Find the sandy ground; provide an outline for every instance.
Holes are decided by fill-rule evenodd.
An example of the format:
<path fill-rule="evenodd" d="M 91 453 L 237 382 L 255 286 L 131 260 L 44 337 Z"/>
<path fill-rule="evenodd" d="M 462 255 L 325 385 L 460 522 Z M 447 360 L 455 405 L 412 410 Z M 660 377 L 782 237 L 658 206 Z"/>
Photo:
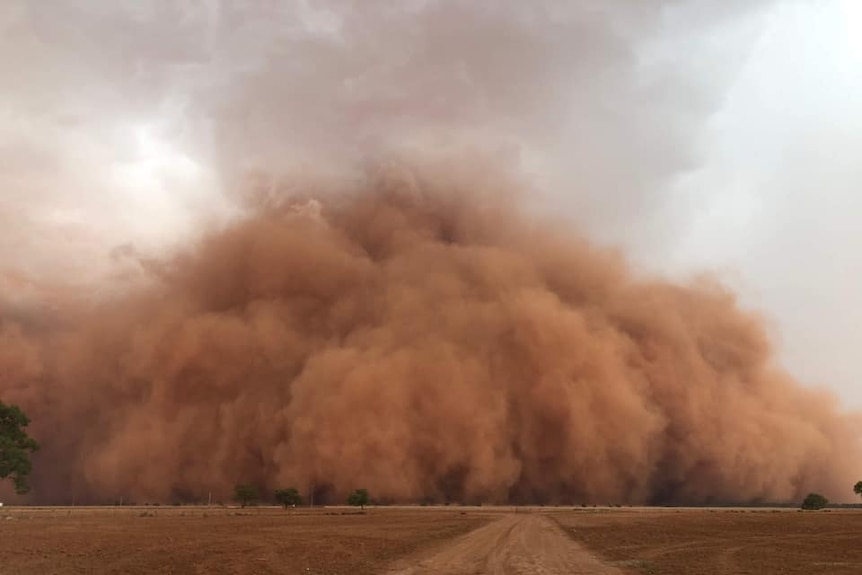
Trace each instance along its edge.
<path fill-rule="evenodd" d="M 546 516 L 536 513 L 518 513 L 504 516 L 500 519 L 457 539 L 441 549 L 400 561 L 389 570 L 390 575 L 461 575 L 476 574 L 499 575 L 619 575 L 620 571 L 601 562 L 565 535 L 558 525 Z"/>

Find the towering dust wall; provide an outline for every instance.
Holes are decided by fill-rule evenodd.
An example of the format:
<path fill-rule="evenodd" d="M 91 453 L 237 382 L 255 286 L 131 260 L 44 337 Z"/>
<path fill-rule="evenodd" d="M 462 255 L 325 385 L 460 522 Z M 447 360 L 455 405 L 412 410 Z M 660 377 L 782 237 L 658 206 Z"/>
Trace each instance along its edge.
<path fill-rule="evenodd" d="M 146 281 L 133 288 L 87 298 L 59 295 L 43 309 L 5 303 L 0 320 L 0 398 L 21 405 L 34 419 L 32 430 L 44 446 L 36 461 L 34 501 L 101 501 L 121 496 L 141 502 L 179 498 L 227 497 L 236 482 L 251 481 L 265 488 L 325 486 L 332 497 L 365 486 L 378 498 L 405 501 L 422 499 L 551 502 L 696 502 L 789 499 L 815 488 L 840 497 L 859 473 L 858 428 L 823 394 L 800 386 L 771 362 L 770 346 L 760 319 L 738 309 L 733 295 L 707 279 L 687 286 L 637 279 L 618 255 L 597 249 L 578 237 L 520 213 L 518 187 L 491 163 L 460 170 L 437 167 L 388 168 L 319 198 L 275 194 L 250 196 L 244 217 L 175 256 L 142 262 Z"/>

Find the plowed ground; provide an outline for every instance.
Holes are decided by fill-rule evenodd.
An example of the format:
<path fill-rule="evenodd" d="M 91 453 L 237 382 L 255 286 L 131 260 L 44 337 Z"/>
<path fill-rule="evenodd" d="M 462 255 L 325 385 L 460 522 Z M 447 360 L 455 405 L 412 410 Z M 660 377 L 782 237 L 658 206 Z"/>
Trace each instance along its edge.
<path fill-rule="evenodd" d="M 142 574 L 222 574 L 243 575 L 247 574 L 358 575 L 377 573 L 394 559 L 416 552 L 421 548 L 450 540 L 481 526 L 490 520 L 487 513 L 454 509 L 422 510 L 372 509 L 361 515 L 349 509 L 299 510 L 289 512 L 277 509 L 123 508 L 79 508 L 72 509 L 0 509 L 0 575 Z"/>
<path fill-rule="evenodd" d="M 377 508 L 360 515 L 349 509 L 294 510 L 149 507 L 145 508 L 92 508 L 0 509 L 0 575 L 141 574 L 389 574 L 413 575 L 575 573 L 583 575 L 621 573 L 660 575 L 828 574 L 855 575 L 862 573 L 862 511 L 807 512 L 758 510 L 540 509 L 438 508 Z"/>
<path fill-rule="evenodd" d="M 787 510 L 737 509 L 731 510 L 653 509 L 609 510 L 550 513 L 574 539 L 612 564 L 636 573 L 655 575 L 724 575 L 765 574 L 800 575 L 805 574 L 862 575 L 862 510 L 803 512 Z"/>

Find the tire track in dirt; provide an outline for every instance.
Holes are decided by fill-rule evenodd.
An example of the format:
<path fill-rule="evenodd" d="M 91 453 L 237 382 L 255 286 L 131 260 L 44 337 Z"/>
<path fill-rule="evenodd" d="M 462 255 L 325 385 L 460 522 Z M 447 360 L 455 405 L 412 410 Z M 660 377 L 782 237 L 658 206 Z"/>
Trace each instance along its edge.
<path fill-rule="evenodd" d="M 560 575 L 622 575 L 622 571 L 599 560 L 564 534 L 558 525 L 550 519 L 540 514 L 511 514 L 461 537 L 437 552 L 398 561 L 386 573 L 390 575 Z"/>

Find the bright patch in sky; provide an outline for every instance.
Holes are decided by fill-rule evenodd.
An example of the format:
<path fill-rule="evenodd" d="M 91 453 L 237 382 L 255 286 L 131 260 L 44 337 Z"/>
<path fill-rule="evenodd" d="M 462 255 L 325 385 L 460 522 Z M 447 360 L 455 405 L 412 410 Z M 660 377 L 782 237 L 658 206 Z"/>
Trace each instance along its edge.
<path fill-rule="evenodd" d="M 183 228 L 188 226 L 191 215 L 190 201 L 200 194 L 205 180 L 205 174 L 202 168 L 179 150 L 165 137 L 161 135 L 156 125 L 149 123 L 137 123 L 127 129 L 127 149 L 122 151 L 123 158 L 114 163 L 112 171 L 112 193 L 119 218 L 131 229 L 149 239 L 172 238 L 183 232 Z"/>
<path fill-rule="evenodd" d="M 858 0 L 841 0 L 839 6 L 845 24 L 844 30 L 849 49 L 852 55 L 862 63 L 862 1 Z"/>
<path fill-rule="evenodd" d="M 117 182 L 129 195 L 144 201 L 167 203 L 170 197 L 165 180 L 169 178 L 178 178 L 190 180 L 200 175 L 201 170 L 194 162 L 177 150 L 169 143 L 160 137 L 153 126 L 149 124 L 137 124 L 130 129 L 130 147 L 133 152 L 130 160 L 117 163 L 114 172 Z"/>

